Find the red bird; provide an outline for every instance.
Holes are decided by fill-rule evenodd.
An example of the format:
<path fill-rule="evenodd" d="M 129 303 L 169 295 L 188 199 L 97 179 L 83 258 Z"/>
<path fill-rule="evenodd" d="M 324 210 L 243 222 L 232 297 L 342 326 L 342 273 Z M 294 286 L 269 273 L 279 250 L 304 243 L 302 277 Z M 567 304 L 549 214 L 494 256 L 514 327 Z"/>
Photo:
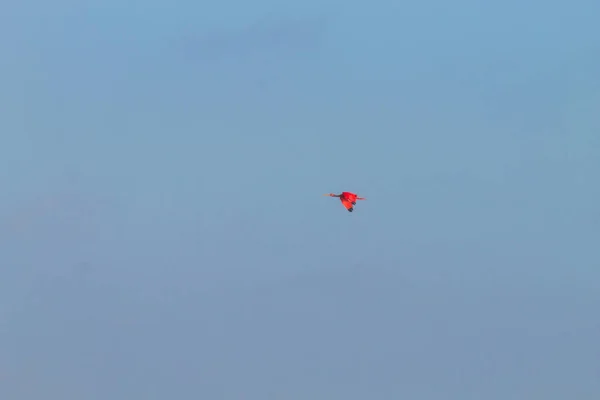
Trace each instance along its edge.
<path fill-rule="evenodd" d="M 365 198 L 359 197 L 355 194 L 350 192 L 342 192 L 341 194 L 337 195 L 333 193 L 325 194 L 323 196 L 336 197 L 340 198 L 340 200 L 342 204 L 349 212 L 353 212 L 354 208 L 353 208 L 356 204 L 357 199 L 358 200 L 366 200 Z"/>

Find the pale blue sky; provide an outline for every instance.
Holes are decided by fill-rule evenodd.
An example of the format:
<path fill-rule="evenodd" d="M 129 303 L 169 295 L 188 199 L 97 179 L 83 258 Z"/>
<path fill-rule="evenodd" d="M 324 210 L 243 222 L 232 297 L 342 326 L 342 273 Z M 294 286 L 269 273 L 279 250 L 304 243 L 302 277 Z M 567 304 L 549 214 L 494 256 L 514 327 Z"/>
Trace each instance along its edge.
<path fill-rule="evenodd" d="M 0 11 L 0 172 L 4 190 L 0 196 L 0 398 L 9 400 L 308 399 L 527 400 L 600 399 L 600 44 L 599 1 L 521 1 L 339 2 L 258 2 L 76 1 L 17 1 Z M 322 193 L 352 190 L 368 198 L 351 214 Z"/>

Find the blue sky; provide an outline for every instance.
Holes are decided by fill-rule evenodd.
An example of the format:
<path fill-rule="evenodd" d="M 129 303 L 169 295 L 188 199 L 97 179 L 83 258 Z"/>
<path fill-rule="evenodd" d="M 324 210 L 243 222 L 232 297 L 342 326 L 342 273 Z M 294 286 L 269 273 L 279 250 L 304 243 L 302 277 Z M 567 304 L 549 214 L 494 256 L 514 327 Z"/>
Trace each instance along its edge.
<path fill-rule="evenodd" d="M 150 1 L 58 2 L 27 1 L 4 6 L 0 18 L 0 108 L 0 175 L 5 189 L 0 196 L 0 397 L 13 400 L 54 399 L 366 399 L 597 399 L 600 395 L 600 271 L 600 151 L 599 2 L 474 2 L 304 2 L 290 5 L 272 1 L 214 3 Z M 368 197 L 352 214 L 321 194 L 346 190 Z"/>

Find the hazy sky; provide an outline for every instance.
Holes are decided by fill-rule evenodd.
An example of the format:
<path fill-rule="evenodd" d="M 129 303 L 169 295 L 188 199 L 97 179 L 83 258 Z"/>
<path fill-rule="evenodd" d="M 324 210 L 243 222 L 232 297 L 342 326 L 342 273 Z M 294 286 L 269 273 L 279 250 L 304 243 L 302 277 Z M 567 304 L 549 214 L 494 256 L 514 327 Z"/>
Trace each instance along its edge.
<path fill-rule="evenodd" d="M 162 400 L 170 399 L 321 400 L 408 399 L 423 400 L 597 400 L 600 396 L 600 38 L 599 1 L 532 1 L 326 2 L 236 1 L 207 4 L 196 1 L 8 1 L 0 10 L 0 323 L 0 398 L 8 400 Z M 324 193 L 346 190 L 368 197 L 351 214 Z"/>

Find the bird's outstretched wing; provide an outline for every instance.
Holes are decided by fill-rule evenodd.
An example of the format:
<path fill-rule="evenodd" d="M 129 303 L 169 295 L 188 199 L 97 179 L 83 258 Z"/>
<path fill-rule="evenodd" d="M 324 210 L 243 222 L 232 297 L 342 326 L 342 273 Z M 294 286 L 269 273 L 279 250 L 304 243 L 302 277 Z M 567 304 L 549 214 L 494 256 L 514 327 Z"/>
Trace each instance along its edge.
<path fill-rule="evenodd" d="M 354 211 L 353 210 L 353 203 L 348 200 L 342 197 L 340 199 L 343 206 L 350 212 Z"/>

